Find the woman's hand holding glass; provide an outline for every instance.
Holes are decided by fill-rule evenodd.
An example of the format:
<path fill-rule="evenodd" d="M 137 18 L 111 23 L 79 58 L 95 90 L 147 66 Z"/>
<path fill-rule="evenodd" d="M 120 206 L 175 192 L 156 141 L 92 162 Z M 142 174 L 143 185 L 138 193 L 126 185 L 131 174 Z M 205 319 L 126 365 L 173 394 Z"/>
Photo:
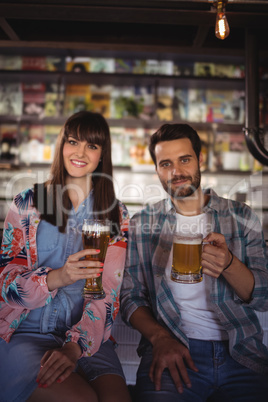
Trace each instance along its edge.
<path fill-rule="evenodd" d="M 93 278 L 97 278 L 103 270 L 103 263 L 94 261 L 85 260 L 84 257 L 87 255 L 99 254 L 99 250 L 93 249 L 86 249 L 78 252 L 74 254 L 69 256 L 66 262 L 63 267 L 49 271 L 47 278 L 47 283 L 49 291 L 52 291 L 58 288 L 70 285 L 80 280 Z"/>

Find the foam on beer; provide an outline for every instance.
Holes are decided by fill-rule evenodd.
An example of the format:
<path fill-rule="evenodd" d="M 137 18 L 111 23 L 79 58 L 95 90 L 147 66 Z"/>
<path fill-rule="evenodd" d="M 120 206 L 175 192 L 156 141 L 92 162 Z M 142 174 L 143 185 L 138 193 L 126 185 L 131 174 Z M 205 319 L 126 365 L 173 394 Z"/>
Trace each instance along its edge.
<path fill-rule="evenodd" d="M 95 225 L 83 224 L 82 231 L 87 232 L 110 232 L 110 228 L 107 224 L 107 226 L 100 226 L 97 224 Z"/>
<path fill-rule="evenodd" d="M 174 236 L 174 243 L 178 244 L 193 245 L 198 245 L 202 243 L 202 238 L 200 237 L 196 238 L 188 237 L 178 237 Z"/>

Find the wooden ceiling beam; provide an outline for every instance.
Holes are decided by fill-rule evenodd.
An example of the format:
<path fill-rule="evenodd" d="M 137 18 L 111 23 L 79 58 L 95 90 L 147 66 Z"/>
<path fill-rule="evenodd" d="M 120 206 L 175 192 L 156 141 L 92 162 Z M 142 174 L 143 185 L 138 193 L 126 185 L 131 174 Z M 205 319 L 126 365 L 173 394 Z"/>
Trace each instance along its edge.
<path fill-rule="evenodd" d="M 215 11 L 192 10 L 142 7 L 120 7 L 116 6 L 112 7 L 84 5 L 68 5 L 40 4 L 2 3 L 0 6 L 0 15 L 7 19 L 24 19 L 47 20 L 72 21 L 121 22 L 147 24 L 200 25 L 209 25 L 214 24 L 215 15 Z M 231 12 L 227 12 L 228 22 L 236 26 L 246 26 L 267 27 L 268 8 L 261 13 Z"/>
<path fill-rule="evenodd" d="M 196 17 L 194 10 L 184 10 L 141 7 L 115 7 L 97 6 L 65 5 L 23 4 L 17 3 L 12 5 L 7 3 L 5 4 L 0 4 L 0 14 L 7 19 L 34 19 L 39 20 L 80 21 L 105 22 L 113 22 L 157 24 L 173 24 L 194 25 L 197 23 L 207 24 L 214 19 L 214 13 L 210 11 L 200 11 Z"/>
<path fill-rule="evenodd" d="M 218 54 L 218 48 L 197 48 L 186 46 L 165 45 L 147 44 L 113 43 L 92 43 L 80 41 L 79 42 L 51 41 L 17 41 L 0 40 L 0 48 L 20 48 L 53 49 L 81 50 L 90 51 L 103 51 L 134 52 L 166 53 L 190 55 L 194 55 L 198 54 L 205 55 Z M 244 57 L 244 49 L 221 49 L 221 55 L 240 57 Z"/>
<path fill-rule="evenodd" d="M 0 3 L 0 15 L 7 19 L 33 19 L 40 20 L 79 21 L 108 22 L 118 22 L 146 24 L 199 25 L 214 25 L 216 15 L 215 10 L 190 10 L 175 8 L 165 8 L 165 2 L 163 2 L 163 8 L 159 7 L 147 7 L 107 6 L 83 5 L 44 4 Z M 242 10 L 234 12 L 226 10 L 229 23 L 233 26 L 262 27 L 267 27 L 268 9 L 268 5 L 260 12 L 247 12 Z"/>
<path fill-rule="evenodd" d="M 5 18 L 1 18 L 0 16 L 0 26 L 2 29 L 6 34 L 8 36 L 10 40 L 15 41 L 19 41 L 20 39 L 19 37 L 10 25 L 6 20 Z"/>

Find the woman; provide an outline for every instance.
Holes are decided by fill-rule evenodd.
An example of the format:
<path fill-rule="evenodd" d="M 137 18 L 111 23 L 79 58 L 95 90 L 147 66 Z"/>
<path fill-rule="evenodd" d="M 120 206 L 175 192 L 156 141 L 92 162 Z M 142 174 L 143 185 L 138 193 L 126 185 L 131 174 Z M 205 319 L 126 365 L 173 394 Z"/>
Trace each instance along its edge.
<path fill-rule="evenodd" d="M 118 311 L 118 302 L 125 257 L 128 213 L 125 206 L 116 200 L 112 180 L 111 147 L 109 128 L 105 120 L 99 113 L 79 112 L 68 119 L 58 139 L 54 161 L 51 170 L 51 177 L 46 183 L 37 185 L 16 196 L 5 221 L 0 264 L 0 354 L 1 358 L 0 373 L 0 401 L 74 401 L 107 402 L 130 401 L 121 366 L 114 350 L 113 343 L 109 338 L 113 321 Z M 112 222 L 112 232 L 104 267 L 99 263 L 97 268 L 80 269 L 98 265 L 84 259 L 87 254 L 94 254 L 96 250 L 83 250 L 81 231 L 83 219 L 92 217 L 107 218 Z M 103 286 L 107 296 L 102 300 L 90 301 L 81 297 L 85 279 L 99 276 L 103 269 Z"/>

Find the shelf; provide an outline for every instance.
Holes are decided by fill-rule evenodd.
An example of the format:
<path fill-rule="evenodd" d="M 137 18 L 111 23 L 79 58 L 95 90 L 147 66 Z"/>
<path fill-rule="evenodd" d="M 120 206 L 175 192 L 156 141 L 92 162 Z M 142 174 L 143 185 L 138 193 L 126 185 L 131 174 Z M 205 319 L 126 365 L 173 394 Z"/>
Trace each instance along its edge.
<path fill-rule="evenodd" d="M 268 174 L 268 170 L 256 171 L 249 170 L 245 171 L 239 170 L 222 170 L 212 171 L 206 170 L 202 172 L 202 175 L 206 174 L 221 175 L 241 175 L 245 176 L 261 174 L 265 176 L 267 176 Z"/>
<path fill-rule="evenodd" d="M 27 164 L 26 163 L 12 164 L 14 163 L 1 162 L 1 159 L 0 161 L 0 170 L 17 171 L 24 169 L 36 169 L 34 168 L 43 169 L 48 169 L 51 167 L 51 163 L 47 163 L 43 162 L 37 163 L 36 162 Z"/>
<path fill-rule="evenodd" d="M 127 85 L 136 86 L 148 85 L 155 86 L 172 86 L 175 88 L 199 88 L 206 89 L 212 87 L 216 89 L 231 89 L 235 87 L 238 90 L 245 90 L 245 80 L 242 78 L 232 78 L 210 77 L 191 76 L 157 75 L 122 73 L 96 73 L 92 72 L 84 73 L 62 72 L 40 71 L 6 70 L 0 70 L 0 81 L 4 79 L 5 81 L 12 82 L 17 81 L 26 83 L 41 82 L 51 83 L 54 82 L 61 82 L 67 84 L 81 84 L 108 85 L 123 86 Z"/>
<path fill-rule="evenodd" d="M 33 83 L 44 82 L 49 83 L 53 83 L 58 82 L 61 76 L 61 73 L 57 72 L 45 71 L 34 71 L 12 70 L 0 70 L 0 81 L 5 80 L 5 82 L 12 82 Z"/>
<path fill-rule="evenodd" d="M 0 124 L 23 124 L 44 125 L 58 125 L 62 126 L 64 124 L 68 117 L 63 116 L 57 117 L 42 117 L 26 115 L 12 116 L 0 115 Z"/>
<path fill-rule="evenodd" d="M 0 70 L 0 81 L 11 82 L 36 83 L 40 82 L 51 83 L 80 84 L 107 85 L 123 86 L 127 85 L 136 86 L 148 85 L 155 86 L 171 86 L 182 89 L 187 88 L 207 89 L 209 88 L 226 90 L 235 88 L 238 90 L 245 90 L 245 78 L 212 77 L 194 76 L 162 75 L 157 74 L 153 75 L 149 74 L 117 73 L 104 73 L 92 72 L 78 73 L 62 71 L 45 71 L 11 70 Z M 268 86 L 268 79 L 260 79 L 260 88 L 265 90 Z"/>
<path fill-rule="evenodd" d="M 154 86 L 171 86 L 175 88 L 202 88 L 206 89 L 212 87 L 216 89 L 231 89 L 235 87 L 241 90 L 245 89 L 245 83 L 244 79 L 230 78 L 231 79 L 212 77 L 180 76 L 156 75 L 141 74 L 119 73 L 78 73 L 80 74 L 64 72 L 61 76 L 66 84 L 79 83 L 84 84 L 86 83 L 98 85 L 109 85 L 122 86 L 126 85 L 135 86 L 149 85 Z"/>
<path fill-rule="evenodd" d="M 15 170 L 19 169 L 19 166 L 17 165 L 15 165 L 9 162 L 1 162 L 0 160 L 0 170 Z"/>
<path fill-rule="evenodd" d="M 144 128 L 153 128 L 157 129 L 163 124 L 168 123 L 172 124 L 177 123 L 188 124 L 197 130 L 207 130 L 223 132 L 227 131 L 232 132 L 237 132 L 242 133 L 244 125 L 240 124 L 208 122 L 191 122 L 183 120 L 171 120 L 173 121 L 158 120 L 157 118 L 143 119 L 132 117 L 118 119 L 112 118 L 106 118 L 108 123 L 111 127 Z M 0 124 L 24 124 L 47 125 L 57 125 L 61 126 L 65 123 L 69 116 L 49 117 L 44 117 L 40 118 L 36 116 L 21 115 L 19 116 L 8 116 L 0 115 Z"/>

